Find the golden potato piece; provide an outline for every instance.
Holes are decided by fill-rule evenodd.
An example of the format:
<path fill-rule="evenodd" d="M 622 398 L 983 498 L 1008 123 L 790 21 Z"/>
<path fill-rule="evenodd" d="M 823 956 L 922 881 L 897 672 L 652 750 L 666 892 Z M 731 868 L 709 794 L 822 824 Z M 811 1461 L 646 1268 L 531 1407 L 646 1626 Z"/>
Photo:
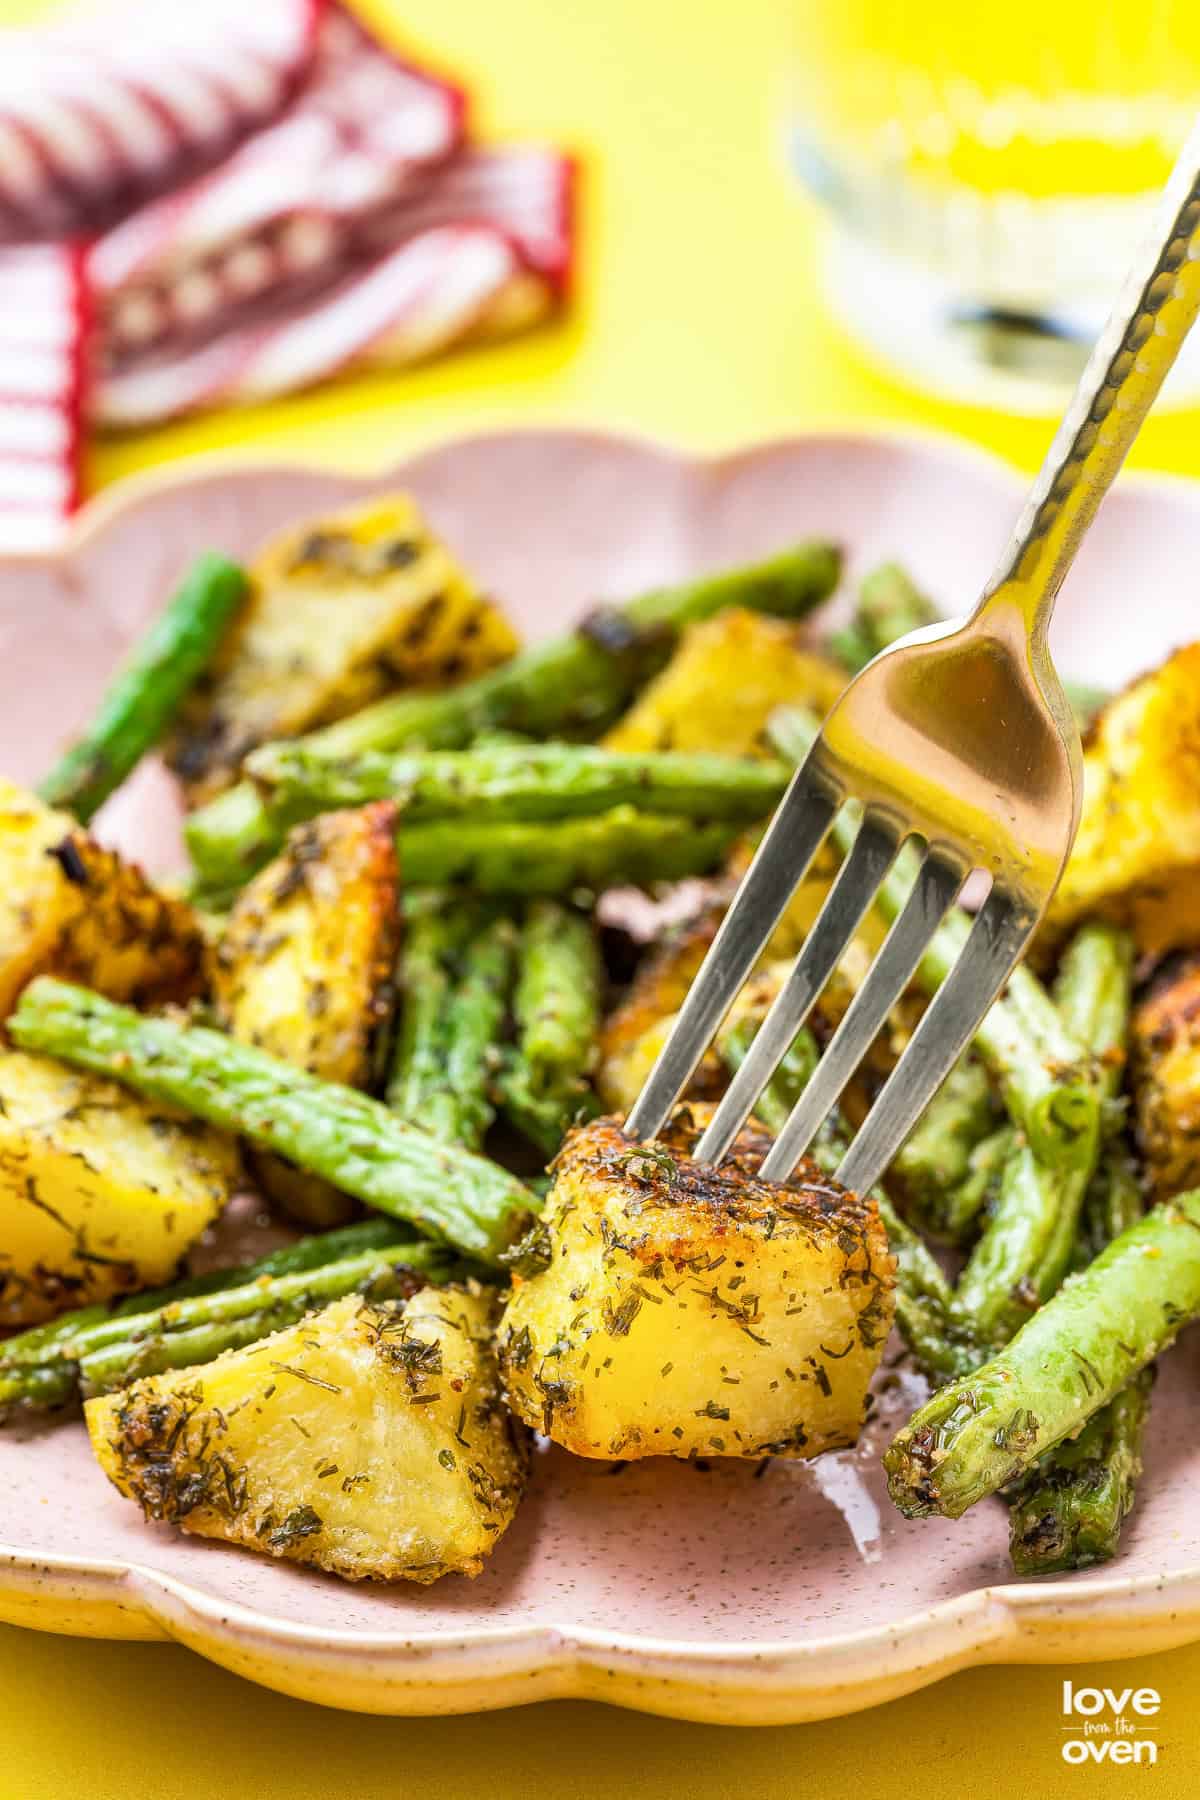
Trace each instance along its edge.
<path fill-rule="evenodd" d="M 743 608 L 730 608 L 688 628 L 668 665 L 643 691 L 631 709 L 606 735 L 605 746 L 620 751 L 709 750 L 735 755 L 757 750 L 768 717 L 782 703 L 803 704 L 825 713 L 845 687 L 846 674 L 810 648 L 806 628 Z"/>
<path fill-rule="evenodd" d="M 145 1006 L 191 997 L 200 987 L 205 946 L 197 919 L 185 902 L 156 891 L 137 867 L 99 845 L 69 814 L 45 806 L 36 796 L 0 778 L 0 1020 L 9 1016 L 23 987 L 36 975 L 49 973 L 93 987 L 110 998 Z"/>
<path fill-rule="evenodd" d="M 1200 1185 L 1200 953 L 1192 953 L 1165 966 L 1134 1013 L 1131 1034 L 1132 1064 L 1138 1139 L 1155 1200 L 1166 1199 Z"/>
<path fill-rule="evenodd" d="M 592 1457 L 813 1455 L 854 1443 L 892 1318 L 894 1266 L 875 1206 L 843 1191 L 808 1164 L 788 1187 L 759 1181 L 755 1173 L 771 1141 L 754 1128 L 741 1133 L 732 1156 L 716 1170 L 689 1159 L 711 1107 L 680 1107 L 659 1143 L 632 1146 L 611 1117 L 575 1129 L 560 1154 L 540 1227 L 527 1244 L 529 1274 L 517 1275 L 498 1341 L 507 1393 L 518 1415 L 576 1454 Z"/>
<path fill-rule="evenodd" d="M 411 497 L 395 494 L 287 531 L 270 542 L 251 567 L 251 594 L 215 664 L 186 703 L 166 756 L 195 802 L 208 799 L 231 782 L 248 751 L 270 738 L 292 736 L 345 716 L 396 689 L 442 687 L 482 672 L 513 654 L 517 639 L 501 612 L 478 592 L 441 542 L 429 530 Z"/>
<path fill-rule="evenodd" d="M 671 1024 L 717 932 L 728 902 L 718 896 L 698 915 L 671 930 L 661 942 L 648 952 L 622 1002 L 611 1012 L 600 1032 L 596 1081 L 602 1104 L 623 1113 L 631 1108 Z M 708 1056 L 698 1074 L 702 1088 L 719 1092 L 725 1079 L 716 1058 Z"/>
<path fill-rule="evenodd" d="M 0 1051 L 0 1326 L 30 1325 L 65 1309 L 168 1281 L 186 1252 L 236 1191 L 240 1172 L 235 1146 L 221 1134 L 93 1075 L 81 1073 L 51 1059 L 16 1051 Z"/>
<path fill-rule="evenodd" d="M 330 1081 L 361 1088 L 372 1084 L 377 1048 L 392 1013 L 399 934 L 399 879 L 395 840 L 397 808 L 383 800 L 361 808 L 324 814 L 293 829 L 283 852 L 246 887 L 236 901 L 212 958 L 212 991 L 220 1021 L 232 1035 Z M 346 1221 L 357 1210 L 354 1202 L 323 1181 L 272 1155 L 252 1158 L 260 1184 L 284 1211 L 306 1225 L 325 1226 Z"/>
<path fill-rule="evenodd" d="M 1047 915 L 1045 931 L 1052 940 L 1081 919 L 1097 912 L 1131 927 L 1141 948 L 1154 953 L 1200 941 L 1200 642 L 1179 651 L 1158 668 L 1137 680 L 1105 707 L 1094 724 L 1085 748 L 1083 811 L 1074 849 Z"/>
<path fill-rule="evenodd" d="M 395 843 L 397 808 L 386 800 L 357 809 L 326 813 L 293 829 L 283 852 L 246 886 L 235 902 L 213 956 L 212 992 L 222 1024 L 231 1034 L 326 1079 L 361 1088 L 371 1081 L 375 1040 L 390 1015 L 399 932 L 399 876 Z"/>
<path fill-rule="evenodd" d="M 727 901 L 719 894 L 700 915 L 668 934 L 647 956 L 625 996 L 605 1022 L 600 1035 L 597 1086 L 603 1105 L 625 1114 L 632 1107 L 675 1022 L 675 1018 L 722 921 Z M 827 880 L 816 878 L 800 887 L 780 920 L 750 981 L 736 1002 L 729 1023 L 748 1014 L 761 1020 L 774 998 L 828 890 Z M 837 971 L 823 991 L 813 1021 L 820 1036 L 827 1036 L 840 1020 L 868 970 L 883 933 L 870 918 L 850 942 Z M 687 1098 L 708 1100 L 723 1091 L 727 1078 L 720 1056 L 710 1047 L 688 1089 Z"/>
<path fill-rule="evenodd" d="M 212 991 L 220 1021 L 232 1035 L 327 1080 L 359 1088 L 371 1085 L 377 1050 L 392 1011 L 399 936 L 399 876 L 395 842 L 396 806 L 383 800 L 361 808 L 324 814 L 293 829 L 283 852 L 249 884 L 235 902 L 212 959 Z M 358 1210 L 355 1202 L 327 1183 L 276 1156 L 255 1154 L 252 1160 L 259 1183 L 282 1210 L 305 1225 L 323 1227 L 346 1221 Z"/>
<path fill-rule="evenodd" d="M 151 1519 L 174 1522 L 188 1532 L 323 1569 L 345 1579 L 430 1582 L 451 1571 L 475 1575 L 515 1515 L 527 1474 L 527 1438 L 502 1405 L 491 1337 L 496 1301 L 492 1292 L 474 1285 L 422 1288 L 409 1298 L 377 1302 L 349 1295 L 290 1328 L 200 1367 L 147 1378 L 118 1393 L 88 1401 L 85 1414 L 94 1451 L 108 1478 Z"/>
<path fill-rule="evenodd" d="M 794 893 L 774 929 L 752 980 L 758 984 L 758 998 L 748 988 L 738 1002 L 739 1011 L 762 1017 L 779 984 L 784 965 L 799 955 L 839 868 L 840 860 L 828 840 Z M 849 940 L 838 965 L 820 995 L 809 1022 L 820 1044 L 828 1041 L 864 981 L 887 934 L 888 924 L 878 910 L 870 909 Z M 843 1097 L 842 1109 L 856 1125 L 866 1113 L 875 1091 L 897 1061 L 927 1003 L 924 995 L 911 986 L 890 1011 L 887 1023 L 868 1050 Z M 747 839 L 736 847 L 728 862 L 729 877 L 740 882 L 756 846 Z"/>
<path fill-rule="evenodd" d="M 634 1003 L 639 1008 L 646 1007 L 646 1022 L 630 1019 L 643 1025 L 639 1033 L 623 1042 L 618 1040 L 622 1023 L 616 1014 L 610 1022 L 615 1049 L 602 1068 L 604 1104 L 624 1113 L 630 1111 L 678 1019 L 678 1009 L 658 1016 L 648 1009 L 653 993 L 649 978 L 645 989 Z M 729 1071 L 721 1050 L 727 1033 L 749 1018 L 759 1025 L 782 987 L 793 964 L 788 960 L 760 963 L 739 995 L 688 1085 L 684 1098 L 698 1100 L 717 1098 L 728 1084 Z M 661 1000 L 672 997 L 665 980 L 658 989 Z"/>

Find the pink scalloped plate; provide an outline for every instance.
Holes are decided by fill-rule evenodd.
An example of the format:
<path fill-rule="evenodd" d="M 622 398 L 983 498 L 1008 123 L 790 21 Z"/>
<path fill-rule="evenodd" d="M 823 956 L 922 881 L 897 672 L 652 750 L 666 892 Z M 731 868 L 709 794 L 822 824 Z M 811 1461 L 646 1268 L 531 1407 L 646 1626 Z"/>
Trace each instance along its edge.
<path fill-rule="evenodd" d="M 613 1468 L 544 1451 L 518 1520 L 477 1582 L 451 1577 L 430 1590 L 347 1585 L 144 1523 L 99 1475 L 79 1425 L 0 1432 L 0 1618 L 44 1629 L 100 1637 L 175 1638 L 224 1666 L 286 1693 L 345 1708 L 407 1715 L 473 1710 L 579 1695 L 684 1718 L 735 1723 L 791 1722 L 869 1707 L 972 1663 L 1091 1660 L 1166 1648 L 1200 1636 L 1200 1452 L 1195 1413 L 1200 1343 L 1193 1334 L 1166 1359 L 1155 1396 L 1146 1479 L 1119 1559 L 1105 1570 L 1047 1582 L 1015 1582 L 1007 1565 L 1004 1509 L 985 1503 L 961 1521 L 904 1522 L 889 1506 L 878 1471 L 879 1438 L 811 1465 L 689 1467 L 664 1460 Z M 462 440 L 369 479 L 293 467 L 202 463 L 107 494 L 84 513 L 61 555 L 0 564 L 0 766 L 31 779 L 92 704 L 120 651 L 192 555 L 210 545 L 241 556 L 275 527 L 356 495 L 402 484 L 531 636 L 567 627 L 588 603 L 772 550 L 812 532 L 844 543 L 851 577 L 883 556 L 899 556 L 950 611 L 977 594 L 1014 518 L 1022 484 L 1006 467 L 943 441 L 823 435 L 776 443 L 706 462 L 634 441 L 573 432 L 525 432 Z M 1055 636 L 1061 667 L 1078 677 L 1116 685 L 1198 631 L 1195 572 L 1200 563 L 1200 487 L 1131 478 L 1110 499 L 1061 601 Z M 148 767 L 111 807 L 103 829 L 160 869 L 177 858 L 173 803 L 164 777 Z M 914 1399 L 912 1379 L 893 1369 L 881 1392 L 881 1429 Z"/>

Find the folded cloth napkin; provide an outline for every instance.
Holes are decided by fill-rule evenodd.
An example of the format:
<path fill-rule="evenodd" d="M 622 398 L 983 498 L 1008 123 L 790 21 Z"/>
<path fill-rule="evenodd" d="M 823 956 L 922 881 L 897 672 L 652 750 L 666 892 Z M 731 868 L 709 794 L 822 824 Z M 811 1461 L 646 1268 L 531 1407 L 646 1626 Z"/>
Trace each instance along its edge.
<path fill-rule="evenodd" d="M 375 217 L 356 241 L 357 252 L 337 282 L 303 301 L 260 307 L 240 324 L 204 341 L 116 362 L 97 375 L 92 415 L 110 428 L 145 425 L 209 406 L 266 399 L 363 365 L 400 366 L 428 358 L 466 340 L 523 329 L 546 315 L 565 288 L 571 268 L 571 159 L 538 146 L 469 151 L 427 190 Z"/>
<path fill-rule="evenodd" d="M 95 232 L 115 216 L 229 154 L 235 145 L 278 115 L 308 74 L 315 57 L 320 0 L 140 0 L 133 5 L 74 13 L 47 29 L 5 33 L 0 58 L 0 242 L 18 242 Z"/>
<path fill-rule="evenodd" d="M 79 498 L 79 471 L 82 437 L 82 403 L 88 302 L 82 254 L 71 245 L 38 245 L 0 250 L 0 506 L 0 545 L 13 552 L 44 550 L 55 543 Z"/>
<path fill-rule="evenodd" d="M 81 423 L 118 427 L 151 425 L 204 407 L 262 400 L 365 364 L 401 366 L 482 337 L 518 331 L 545 316 L 566 293 L 571 265 L 573 161 L 546 146 L 479 148 L 465 144 L 466 102 L 462 89 L 395 56 L 335 0 L 140 0 L 135 7 L 72 18 L 50 33 L 7 34 L 0 60 L 0 244 L 22 239 L 24 247 L 0 251 L 0 374 L 0 515 L 0 549 L 42 542 L 78 502 Z"/>
<path fill-rule="evenodd" d="M 310 291 L 345 268 L 360 220 L 417 190 L 463 143 L 466 102 L 461 90 L 414 68 L 371 39 L 352 16 L 335 7 L 323 16 L 313 71 L 304 90 L 278 123 L 258 133 L 212 172 L 143 208 L 99 239 L 89 254 L 88 267 L 106 362 L 226 329 L 245 306 L 267 293 L 278 303 L 282 289 Z"/>

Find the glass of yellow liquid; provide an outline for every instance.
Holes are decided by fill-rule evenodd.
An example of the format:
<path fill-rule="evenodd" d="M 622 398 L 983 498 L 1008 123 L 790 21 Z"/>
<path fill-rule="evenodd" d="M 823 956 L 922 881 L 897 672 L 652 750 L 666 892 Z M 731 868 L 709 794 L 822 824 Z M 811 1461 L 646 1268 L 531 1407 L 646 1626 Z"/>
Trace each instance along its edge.
<path fill-rule="evenodd" d="M 833 217 L 828 272 L 833 305 L 852 331 L 887 362 L 922 384 L 957 397 L 1032 412 L 1058 410 L 1105 318 L 1179 147 L 1200 110 L 1200 5 L 1197 0 L 789 0 L 796 27 L 793 156 L 798 174 Z M 1200 337 L 1175 369 L 1166 393 L 1178 402 L 1200 394 Z"/>

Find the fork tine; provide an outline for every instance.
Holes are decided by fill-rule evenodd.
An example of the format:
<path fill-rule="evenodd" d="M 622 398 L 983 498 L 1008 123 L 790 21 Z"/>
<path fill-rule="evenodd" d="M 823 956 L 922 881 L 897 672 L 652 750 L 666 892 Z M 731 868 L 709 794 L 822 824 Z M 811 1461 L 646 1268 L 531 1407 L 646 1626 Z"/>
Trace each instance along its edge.
<path fill-rule="evenodd" d="M 959 958 L 938 991 L 837 1170 L 837 1179 L 855 1192 L 866 1193 L 874 1186 L 966 1045 L 1015 964 L 1039 917 L 1038 909 L 1007 890 L 994 886 L 979 912 Z"/>
<path fill-rule="evenodd" d="M 762 1166 L 763 1178 L 786 1182 L 883 1025 L 889 1011 L 907 985 L 931 939 L 961 887 L 968 871 L 967 861 L 940 848 L 924 857 L 913 889 L 798 1102 Z"/>
<path fill-rule="evenodd" d="M 689 991 L 672 1030 L 626 1122 L 625 1134 L 639 1142 L 653 1138 L 662 1128 L 678 1095 L 685 1087 L 822 842 L 842 796 L 811 751 L 794 776 Z"/>
<path fill-rule="evenodd" d="M 859 923 L 872 904 L 878 887 L 898 854 L 901 836 L 893 820 L 880 813 L 869 812 L 816 918 L 799 955 L 693 1154 L 698 1162 L 719 1164 L 837 965 Z"/>

